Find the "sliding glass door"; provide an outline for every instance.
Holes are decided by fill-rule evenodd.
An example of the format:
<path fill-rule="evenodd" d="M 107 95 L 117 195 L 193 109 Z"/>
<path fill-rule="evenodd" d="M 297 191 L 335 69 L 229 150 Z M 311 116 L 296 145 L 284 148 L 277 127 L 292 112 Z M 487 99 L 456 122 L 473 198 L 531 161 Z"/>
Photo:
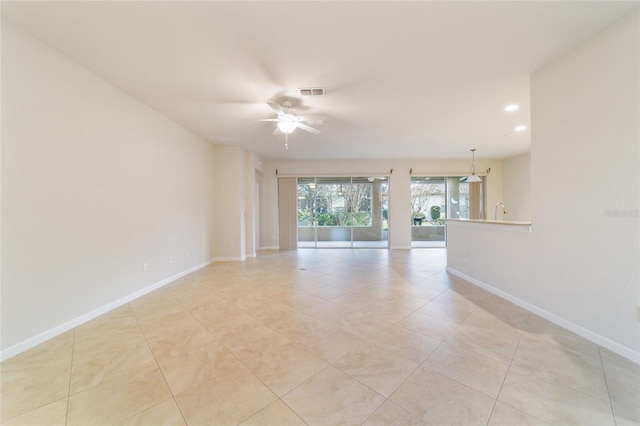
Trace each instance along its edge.
<path fill-rule="evenodd" d="M 298 178 L 298 247 L 311 247 L 315 248 L 336 247 L 350 248 L 355 247 L 388 247 L 388 185 L 386 177 L 312 177 L 314 178 Z"/>
<path fill-rule="evenodd" d="M 446 228 L 444 224 L 444 218 L 484 218 L 484 193 L 483 189 L 484 182 L 474 183 L 467 183 L 465 177 L 457 176 L 437 177 L 424 176 L 411 178 L 411 207 L 412 247 L 444 247 L 446 243 Z"/>

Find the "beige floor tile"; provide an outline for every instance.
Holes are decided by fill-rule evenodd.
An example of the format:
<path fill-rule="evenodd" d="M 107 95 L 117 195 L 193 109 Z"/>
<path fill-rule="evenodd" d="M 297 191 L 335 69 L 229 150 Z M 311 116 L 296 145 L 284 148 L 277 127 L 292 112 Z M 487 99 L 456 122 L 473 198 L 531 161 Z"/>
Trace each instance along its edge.
<path fill-rule="evenodd" d="M 489 294 L 487 291 L 468 282 L 461 280 L 455 281 L 451 283 L 450 291 L 460 295 L 467 299 L 476 303 L 482 303 Z"/>
<path fill-rule="evenodd" d="M 478 307 L 472 303 L 467 304 L 457 303 L 439 303 L 433 300 L 416 311 L 425 315 L 432 316 L 439 319 L 448 321 L 456 324 L 460 324 Z"/>
<path fill-rule="evenodd" d="M 624 404 L 617 403 L 616 401 L 612 401 L 612 406 L 616 423 L 617 426 L 635 426 L 640 425 L 640 408 L 632 405 Z"/>
<path fill-rule="evenodd" d="M 199 326 L 198 322 L 190 313 L 185 310 L 180 311 L 176 311 L 148 318 L 140 319 L 139 322 L 141 328 L 144 334 L 147 339 L 152 339 L 170 334 L 182 333 Z"/>
<path fill-rule="evenodd" d="M 273 298 L 277 301 L 298 310 L 303 310 L 310 307 L 323 303 L 325 299 L 311 294 L 295 290 L 287 293 Z"/>
<path fill-rule="evenodd" d="M 545 351 L 557 349 L 572 352 L 588 360 L 599 363 L 600 355 L 597 345 L 571 332 L 535 315 L 531 314 L 522 337 L 523 342 L 533 343 L 542 347 Z"/>
<path fill-rule="evenodd" d="M 373 342 L 380 345 L 392 353 L 419 364 L 423 362 L 441 343 L 441 341 L 404 328 L 400 326 L 394 325 L 387 329 L 379 331 L 376 338 Z"/>
<path fill-rule="evenodd" d="M 303 382 L 327 367 L 327 363 L 310 352 L 305 350 L 293 343 L 288 343 L 279 347 L 272 351 L 268 351 L 246 363 L 247 368 L 251 371 L 278 396 L 282 396 Z"/>
<path fill-rule="evenodd" d="M 304 290 L 315 296 L 327 300 L 331 300 L 338 297 L 344 295 L 345 291 L 328 285 L 319 285 L 314 288 L 310 290 Z"/>
<path fill-rule="evenodd" d="M 75 330 L 71 330 L 53 338 L 10 359 L 3 362 L 0 366 L 0 383 L 4 384 L 10 382 L 21 379 L 25 379 L 42 374 L 47 374 L 58 369 L 65 369 L 69 370 L 71 363 L 75 336 Z"/>
<path fill-rule="evenodd" d="M 255 307 L 250 311 L 247 312 L 259 321 L 266 324 L 272 321 L 276 321 L 280 319 L 297 315 L 299 311 L 289 306 L 277 301 L 263 298 L 262 303 Z"/>
<path fill-rule="evenodd" d="M 4 421 L 27 413 L 35 409 L 67 397 L 69 391 L 70 369 L 70 362 L 65 365 L 53 365 L 46 369 L 37 369 L 36 374 L 28 375 L 21 374 L 17 377 L 12 373 L 13 378 L 9 377 L 5 377 L 3 372 L 1 391 L 1 398 L 2 408 L 0 421 Z"/>
<path fill-rule="evenodd" d="M 435 372 L 442 374 L 474 389 L 484 393 L 493 397 L 497 397 L 510 365 L 509 364 L 484 357 L 473 352 L 461 350 L 453 347 L 444 342 L 435 352 L 431 354 L 421 366 Z"/>
<path fill-rule="evenodd" d="M 199 325 L 180 333 L 176 333 L 161 335 L 148 339 L 148 343 L 155 357 L 158 362 L 163 361 L 169 358 L 181 355 L 213 342 L 218 341 L 203 327 Z"/>
<path fill-rule="evenodd" d="M 95 356 L 100 356 L 123 347 L 130 345 L 135 345 L 146 340 L 142 331 L 135 322 L 132 326 L 124 326 L 118 329 L 113 329 L 106 333 L 96 332 L 85 330 L 77 332 L 73 348 L 74 359 L 82 358 L 86 359 Z"/>
<path fill-rule="evenodd" d="M 418 288 L 422 288 L 440 292 L 441 293 L 446 291 L 450 288 L 450 284 L 445 281 L 440 280 L 439 277 L 434 279 L 430 278 L 434 275 L 431 275 L 426 278 L 415 283 L 412 287 Z"/>
<path fill-rule="evenodd" d="M 298 338 L 297 343 L 302 347 L 311 352 L 328 363 L 332 363 L 344 356 L 349 352 L 365 342 L 364 340 L 344 330 L 337 326 L 324 329 L 318 331 Z"/>
<path fill-rule="evenodd" d="M 282 400 L 303 419 L 309 425 L 361 424 L 384 402 L 385 398 L 334 367 L 329 367 L 310 379 L 285 396 Z"/>
<path fill-rule="evenodd" d="M 329 324 L 301 312 L 298 312 L 291 316 L 281 318 L 271 321 L 266 322 L 265 325 L 282 335 L 293 341 L 297 341 L 307 335 L 329 327 Z"/>
<path fill-rule="evenodd" d="M 68 425 L 99 425 L 116 424 L 169 398 L 171 394 L 159 369 L 151 368 L 132 375 L 123 376 L 96 386 L 74 395 L 69 398 Z"/>
<path fill-rule="evenodd" d="M 608 401 L 609 395 L 601 363 L 594 361 L 588 361 L 572 352 L 547 347 L 544 351 L 540 346 L 521 341 L 511 365 L 511 370 L 521 374 L 533 374 L 550 383 L 555 383 L 582 393 Z"/>
<path fill-rule="evenodd" d="M 0 364 L 2 424 L 64 424 L 68 413 L 68 424 L 259 424 L 263 425 L 310 424 L 484 424 L 494 425 L 590 424 L 640 425 L 640 366 L 448 273 L 444 249 L 423 250 L 307 250 L 262 252 L 244 262 L 217 262 L 112 311 Z"/>
<path fill-rule="evenodd" d="M 123 328 L 130 324 L 136 324 L 136 319 L 129 304 L 124 304 L 85 323 L 77 327 L 76 328 L 76 335 L 84 331 L 93 332 L 101 332 L 105 333 L 113 329 Z"/>
<path fill-rule="evenodd" d="M 189 389 L 176 397 L 178 405 L 186 420 L 189 425 L 236 425 L 249 418 L 276 400 L 276 396 L 257 378 L 247 370 L 236 370 L 217 377 L 194 388 Z"/>
<path fill-rule="evenodd" d="M 324 302 L 302 310 L 302 312 L 324 322 L 328 323 L 337 324 L 346 319 L 350 315 L 357 311 L 355 311 L 344 305 L 338 304 L 331 301 L 326 301 Z"/>
<path fill-rule="evenodd" d="M 382 395 L 388 397 L 418 366 L 418 364 L 396 355 L 371 344 L 363 344 L 354 349 L 350 350 L 345 356 L 333 363 L 333 366 L 371 388 Z"/>
<path fill-rule="evenodd" d="M 260 326 L 261 322 L 245 312 L 239 309 L 231 315 L 217 319 L 219 320 L 203 322 L 202 325 L 215 337 L 221 340 L 229 336 L 247 332 Z"/>
<path fill-rule="evenodd" d="M 401 407 L 390 400 L 386 400 L 382 405 L 375 413 L 371 415 L 363 425 L 364 426 L 395 426 L 399 425 L 406 426 L 421 426 L 427 424 L 419 418 L 413 415 Z"/>
<path fill-rule="evenodd" d="M 433 274 L 428 275 L 424 280 L 418 281 L 421 285 L 427 280 L 441 284 L 447 285 L 449 288 L 453 283 L 461 281 L 461 279 L 452 274 L 449 273 L 444 270 Z"/>
<path fill-rule="evenodd" d="M 158 316 L 164 315 L 170 312 L 175 312 L 184 310 L 184 307 L 173 298 L 166 290 L 161 288 L 150 293 L 138 299 L 131 301 L 129 305 L 138 320 L 142 320 Z"/>
<path fill-rule="evenodd" d="M 491 415 L 488 426 L 546 426 L 550 424 L 501 402 L 498 401 Z"/>
<path fill-rule="evenodd" d="M 266 326 L 260 325 L 250 329 L 242 333 L 225 335 L 222 341 L 224 344 L 241 362 L 245 363 L 267 352 L 273 352 L 278 348 L 291 342 L 291 340 L 279 334 Z"/>
<path fill-rule="evenodd" d="M 276 426 L 305 426 L 306 424 L 301 418 L 280 400 L 277 400 L 245 421 L 241 423 L 241 426 L 267 426 L 271 425 Z"/>
<path fill-rule="evenodd" d="M 614 410 L 617 418 L 619 413 L 625 413 L 624 415 L 632 420 L 636 420 L 640 425 L 640 365 L 608 351 L 603 349 L 599 353 L 601 353 L 602 363 L 610 396 L 614 406 Z"/>
<path fill-rule="evenodd" d="M 390 302 L 385 299 L 375 302 L 370 308 L 364 309 L 361 312 L 365 315 L 394 324 L 404 319 L 408 316 L 412 314 L 415 309 L 397 305 L 396 303 Z"/>
<path fill-rule="evenodd" d="M 418 312 L 414 312 L 396 324 L 407 329 L 441 341 L 447 338 L 458 326 L 457 324 L 445 320 L 422 314 Z"/>
<path fill-rule="evenodd" d="M 490 294 L 478 305 L 484 310 L 491 313 L 496 316 L 507 319 L 516 319 L 526 318 L 527 321 L 531 314 L 524 309 L 498 296 Z"/>
<path fill-rule="evenodd" d="M 206 289 L 205 288 L 203 292 L 194 296 L 188 295 L 190 296 L 183 295 L 180 297 L 176 296 L 176 300 L 186 309 L 189 310 L 206 304 L 215 303 L 220 303 L 224 300 L 219 295 L 212 291 Z"/>
<path fill-rule="evenodd" d="M 602 426 L 615 424 L 610 403 L 602 400 L 568 388 L 556 383 L 551 383 L 538 376 L 510 370 L 499 396 L 499 400 L 511 406 L 549 423 L 567 425 L 572 424 L 581 425 L 585 424 Z"/>
<path fill-rule="evenodd" d="M 401 285 L 396 287 L 397 292 L 408 297 L 422 299 L 419 301 L 425 300 L 429 302 L 435 299 L 443 293 L 446 289 L 437 290 L 416 284 L 412 286 Z"/>
<path fill-rule="evenodd" d="M 165 426 L 186 426 L 186 423 L 174 399 L 171 398 L 145 410 L 123 421 L 120 425 L 123 426 L 156 426 L 160 425 Z"/>
<path fill-rule="evenodd" d="M 245 369 L 240 362 L 221 342 L 215 341 L 178 356 L 166 359 L 160 363 L 160 367 L 169 386 L 173 394 L 176 395 L 213 379 L 226 373 Z"/>
<path fill-rule="evenodd" d="M 381 318 L 373 316 L 361 311 L 355 311 L 345 316 L 344 318 L 339 320 L 338 324 L 346 330 L 349 331 L 354 328 L 360 330 L 364 334 L 360 337 L 367 338 L 366 330 L 370 330 L 373 338 L 382 330 L 388 330 L 393 324 L 393 323 Z"/>
<path fill-rule="evenodd" d="M 68 398 L 65 398 L 35 409 L 17 417 L 15 417 L 7 421 L 3 420 L 2 424 L 6 426 L 40 426 L 44 425 L 55 426 L 64 426 L 66 423 Z"/>
<path fill-rule="evenodd" d="M 227 300 L 222 300 L 220 301 L 210 302 L 187 310 L 197 321 L 206 326 L 208 324 L 215 323 L 226 318 L 232 317 L 235 315 L 245 312 L 233 303 Z M 269 306 L 269 303 L 265 304 Z"/>
<path fill-rule="evenodd" d="M 415 416 L 430 424 L 448 425 L 455 424 L 485 424 L 488 420 L 494 404 L 495 399 L 483 393 L 474 390 L 454 380 L 442 375 L 419 367 L 391 396 L 391 400 Z"/>
<path fill-rule="evenodd" d="M 357 311 L 361 311 L 366 309 L 370 309 L 374 307 L 377 299 L 363 295 L 354 292 L 350 292 L 336 298 L 332 299 L 332 302 L 340 304 L 350 309 Z"/>
<path fill-rule="evenodd" d="M 480 307 L 473 311 L 465 320 L 463 324 L 480 328 L 496 330 L 497 331 L 512 332 L 515 334 L 520 334 L 524 329 L 529 315 L 512 314 L 508 313 L 500 313 L 489 311 L 482 307 Z"/>
<path fill-rule="evenodd" d="M 135 373 L 140 370 L 156 366 L 156 361 L 143 336 L 136 342 L 109 340 L 108 349 L 97 353 L 93 351 L 74 351 L 73 363 L 69 391 L 72 395 L 109 380 L 119 377 Z"/>
<path fill-rule="evenodd" d="M 485 329 L 478 327 L 465 325 L 463 322 L 446 340 L 446 343 L 462 351 L 471 351 L 483 356 L 494 359 L 501 362 L 510 362 L 513 358 L 520 339 L 520 335 L 512 331 Z"/>

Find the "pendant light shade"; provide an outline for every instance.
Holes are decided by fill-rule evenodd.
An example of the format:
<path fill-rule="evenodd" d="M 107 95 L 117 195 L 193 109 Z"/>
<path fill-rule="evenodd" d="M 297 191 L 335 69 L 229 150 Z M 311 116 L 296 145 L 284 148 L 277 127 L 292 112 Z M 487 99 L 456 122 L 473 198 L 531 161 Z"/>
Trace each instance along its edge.
<path fill-rule="evenodd" d="M 471 175 L 470 175 L 466 178 L 466 182 L 470 183 L 481 182 L 482 180 L 480 177 L 475 174 L 475 153 L 476 149 L 474 148 L 475 149 L 471 149 L 472 154 L 472 158 Z"/>

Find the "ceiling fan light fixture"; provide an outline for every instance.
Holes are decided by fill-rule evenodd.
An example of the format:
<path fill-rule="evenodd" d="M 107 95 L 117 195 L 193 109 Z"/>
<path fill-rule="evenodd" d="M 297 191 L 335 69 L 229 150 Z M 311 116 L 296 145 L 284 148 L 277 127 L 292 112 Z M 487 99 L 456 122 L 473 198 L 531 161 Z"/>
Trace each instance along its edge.
<path fill-rule="evenodd" d="M 282 120 L 277 123 L 277 126 L 280 131 L 286 134 L 290 134 L 291 133 L 296 129 L 297 125 L 295 122 L 291 121 Z"/>

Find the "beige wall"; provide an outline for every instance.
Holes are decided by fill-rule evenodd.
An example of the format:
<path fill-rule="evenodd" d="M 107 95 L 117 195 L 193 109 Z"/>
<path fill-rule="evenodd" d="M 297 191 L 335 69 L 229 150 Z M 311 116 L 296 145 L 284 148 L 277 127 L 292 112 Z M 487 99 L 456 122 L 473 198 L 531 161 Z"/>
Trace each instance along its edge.
<path fill-rule="evenodd" d="M 530 165 L 531 157 L 529 152 L 525 154 L 513 157 L 503 160 L 503 190 L 505 207 L 507 211 L 506 220 L 515 221 L 531 221 L 531 169 Z"/>
<path fill-rule="evenodd" d="M 2 31 L 2 357 L 7 356 L 115 306 L 124 300 L 189 270 L 207 263 L 212 257 L 214 199 L 213 194 L 214 149 L 209 144 L 58 53 L 3 21 Z M 148 263 L 149 271 L 143 272 L 143 263 Z"/>
<path fill-rule="evenodd" d="M 636 11 L 597 36 L 535 73 L 532 78 L 532 124 L 531 175 L 532 233 L 512 233 L 484 228 L 464 229 L 449 232 L 448 262 L 451 268 L 493 288 L 554 321 L 622 355 L 640 362 L 640 323 L 638 315 L 640 304 L 640 216 L 640 99 L 640 12 Z M 470 252 L 470 260 L 465 260 L 464 251 Z"/>
<path fill-rule="evenodd" d="M 215 260 L 244 260 L 246 256 L 246 242 L 245 199 L 246 186 L 245 165 L 246 158 L 244 149 L 236 146 L 215 146 L 215 174 L 214 178 L 216 199 L 215 226 L 216 231 L 215 248 Z"/>

